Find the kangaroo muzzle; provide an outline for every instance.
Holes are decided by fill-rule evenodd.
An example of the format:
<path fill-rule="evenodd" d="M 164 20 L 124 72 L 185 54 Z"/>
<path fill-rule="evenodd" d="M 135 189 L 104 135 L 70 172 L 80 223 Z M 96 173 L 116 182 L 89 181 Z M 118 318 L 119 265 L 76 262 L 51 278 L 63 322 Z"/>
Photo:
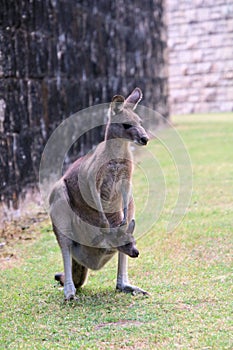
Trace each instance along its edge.
<path fill-rule="evenodd" d="M 143 136 L 142 138 L 141 136 L 140 143 L 143 145 L 147 145 L 147 144 L 149 140 L 149 138 L 145 136 Z"/>

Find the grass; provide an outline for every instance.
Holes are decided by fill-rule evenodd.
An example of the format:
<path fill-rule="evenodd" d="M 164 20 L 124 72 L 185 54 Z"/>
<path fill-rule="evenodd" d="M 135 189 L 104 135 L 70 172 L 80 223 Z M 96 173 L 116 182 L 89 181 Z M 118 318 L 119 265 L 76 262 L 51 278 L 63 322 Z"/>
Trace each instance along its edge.
<path fill-rule="evenodd" d="M 184 142 L 191 159 L 193 178 L 193 188 L 191 201 L 185 217 L 175 231 L 168 233 L 166 229 L 179 192 L 179 180 L 177 166 L 163 143 L 175 136 L 172 129 L 160 131 L 159 139 L 150 142 L 148 148 L 157 160 L 151 162 L 151 157 L 147 151 L 144 158 L 139 158 L 138 164 L 144 169 L 150 169 L 149 173 L 159 185 L 151 190 L 159 190 L 152 195 L 161 203 L 160 208 L 155 209 L 156 219 L 153 218 L 153 210 L 144 210 L 148 183 L 140 168 L 136 166 L 134 182 L 134 190 L 137 207 L 137 221 L 145 234 L 138 241 L 138 247 L 141 253 L 139 258 L 129 262 L 129 273 L 131 281 L 149 291 L 151 297 L 133 296 L 115 292 L 116 259 L 112 260 L 103 270 L 90 273 L 88 282 L 78 294 L 78 302 L 63 303 L 63 291 L 57 286 L 53 279 L 54 272 L 62 270 L 62 262 L 60 252 L 48 222 L 38 225 L 38 240 L 17 244 L 14 248 L 17 252 L 18 259 L 12 267 L 1 271 L 1 336 L 0 349 L 175 349 L 233 349 L 232 308 L 232 221 L 233 139 L 233 114 L 199 115 L 174 117 L 173 122 Z M 152 228 L 146 233 L 149 226 L 148 222 L 152 223 Z M 167 192 L 164 198 L 163 186 Z"/>

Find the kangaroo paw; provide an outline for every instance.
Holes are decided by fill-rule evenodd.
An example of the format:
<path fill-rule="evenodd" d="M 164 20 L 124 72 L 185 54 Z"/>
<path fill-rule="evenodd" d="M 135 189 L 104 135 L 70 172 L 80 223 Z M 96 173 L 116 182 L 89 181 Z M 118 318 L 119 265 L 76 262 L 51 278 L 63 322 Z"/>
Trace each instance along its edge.
<path fill-rule="evenodd" d="M 127 220 L 125 219 L 123 219 L 119 225 L 119 227 L 126 226 L 127 226 Z"/>

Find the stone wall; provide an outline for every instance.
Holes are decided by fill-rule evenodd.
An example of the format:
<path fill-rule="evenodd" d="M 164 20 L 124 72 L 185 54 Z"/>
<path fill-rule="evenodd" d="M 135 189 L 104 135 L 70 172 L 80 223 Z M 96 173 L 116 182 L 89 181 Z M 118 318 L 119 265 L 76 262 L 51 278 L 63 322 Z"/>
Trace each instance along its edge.
<path fill-rule="evenodd" d="M 51 133 L 62 120 L 77 111 L 94 104 L 109 102 L 115 93 L 127 94 L 138 85 L 144 92 L 144 105 L 158 109 L 166 118 L 168 114 L 168 99 L 166 57 L 166 27 L 163 20 L 164 10 L 163 0 L 134 0 L 84 0 L 1 0 L 0 21 L 0 184 L 1 200 L 7 202 L 8 207 L 18 208 L 19 194 L 23 194 L 28 184 L 36 184 L 41 154 L 47 140 Z M 102 139 L 103 134 L 100 130 L 81 140 L 87 149 Z"/>
<path fill-rule="evenodd" d="M 208 112 L 229 111 L 233 111 L 233 2 L 230 0 L 179 0 L 167 0 L 168 47 L 169 51 L 169 99 L 172 114 L 179 114 L 201 112 Z"/>

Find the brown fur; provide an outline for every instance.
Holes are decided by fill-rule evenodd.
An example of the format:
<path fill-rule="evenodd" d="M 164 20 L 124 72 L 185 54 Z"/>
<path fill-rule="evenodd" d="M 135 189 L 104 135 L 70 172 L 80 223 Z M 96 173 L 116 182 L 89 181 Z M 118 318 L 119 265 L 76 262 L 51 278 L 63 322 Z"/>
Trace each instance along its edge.
<path fill-rule="evenodd" d="M 148 137 L 137 114 L 133 110 L 142 97 L 140 89 L 136 88 L 126 100 L 121 96 L 115 96 L 112 101 L 109 113 L 109 120 L 106 128 L 105 141 L 99 144 L 94 151 L 79 159 L 72 165 L 59 182 L 55 186 L 50 198 L 50 213 L 55 233 L 63 255 L 65 274 L 60 274 L 55 277 L 64 285 L 65 299 L 73 299 L 75 292 L 74 284 L 78 289 L 84 283 L 87 275 L 88 268 L 96 270 L 101 268 L 119 250 L 118 280 L 117 288 L 124 291 L 147 293 L 137 287 L 131 286 L 127 283 L 127 264 L 125 254 L 136 258 L 139 253 L 135 246 L 135 242 L 132 235 L 135 225 L 134 218 L 134 206 L 131 189 L 133 166 L 132 155 L 129 146 L 129 141 L 146 146 Z M 72 273 L 70 261 L 72 256 Z"/>

